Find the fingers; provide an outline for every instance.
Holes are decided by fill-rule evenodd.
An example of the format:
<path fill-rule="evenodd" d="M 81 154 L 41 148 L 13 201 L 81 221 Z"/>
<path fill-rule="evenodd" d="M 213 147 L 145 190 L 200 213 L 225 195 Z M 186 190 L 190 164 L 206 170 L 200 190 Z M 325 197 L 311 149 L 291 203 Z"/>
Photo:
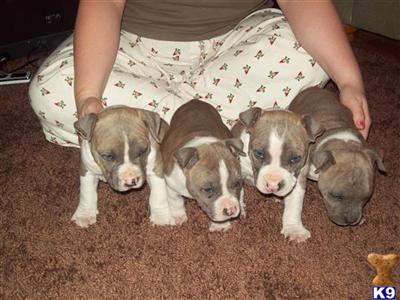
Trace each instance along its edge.
<path fill-rule="evenodd" d="M 340 98 L 342 103 L 351 110 L 353 116 L 353 120 L 356 127 L 364 138 L 367 139 L 371 123 L 371 120 L 368 108 L 368 104 L 365 95 L 363 91 L 355 87 L 351 86 L 345 86 L 340 92 Z"/>
<path fill-rule="evenodd" d="M 91 113 L 96 113 L 96 114 L 102 111 L 104 107 L 103 106 L 102 101 L 97 98 L 93 97 L 89 97 L 91 98 L 86 99 L 82 106 L 80 110 L 79 116 L 82 117 Z"/>

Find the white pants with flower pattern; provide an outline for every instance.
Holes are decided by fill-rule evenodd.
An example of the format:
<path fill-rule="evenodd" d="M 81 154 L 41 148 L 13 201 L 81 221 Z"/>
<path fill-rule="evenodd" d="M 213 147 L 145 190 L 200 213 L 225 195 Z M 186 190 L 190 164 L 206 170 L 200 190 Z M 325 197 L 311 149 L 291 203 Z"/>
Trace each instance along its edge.
<path fill-rule="evenodd" d="M 285 108 L 300 91 L 307 87 L 317 85 L 324 86 L 329 77 L 296 40 L 285 18 L 279 9 L 266 9 L 254 13 L 242 21 L 231 31 L 221 36 L 208 40 L 189 42 L 176 42 L 153 40 L 122 31 L 120 38 L 120 45 L 114 66 L 102 97 L 104 106 L 120 104 L 156 111 L 168 122 L 178 107 L 191 99 L 196 98 L 212 104 L 219 112 L 229 128 L 238 117 L 239 113 L 253 106 L 268 108 L 275 106 Z M 73 54 L 72 36 L 57 48 L 46 60 L 38 71 L 31 84 L 29 92 L 32 106 L 40 120 L 47 140 L 60 145 L 78 147 L 78 139 L 72 124 L 77 120 L 73 89 L 74 81 Z"/>

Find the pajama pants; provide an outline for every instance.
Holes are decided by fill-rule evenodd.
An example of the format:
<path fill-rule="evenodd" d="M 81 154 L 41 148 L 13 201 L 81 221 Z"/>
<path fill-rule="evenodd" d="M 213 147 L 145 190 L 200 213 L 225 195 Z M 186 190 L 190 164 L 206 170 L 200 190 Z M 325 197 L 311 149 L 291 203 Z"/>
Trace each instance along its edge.
<path fill-rule="evenodd" d="M 316 62 L 301 46 L 296 40 L 285 18 L 279 9 L 266 9 L 255 12 L 243 20 L 230 32 L 212 39 L 192 42 L 175 42 L 155 40 L 137 36 L 121 30 L 119 49 L 116 60 L 101 99 L 105 107 L 118 104 L 155 111 L 168 122 L 179 106 L 194 98 L 208 102 L 217 109 L 226 125 L 230 128 L 238 117 L 239 113 L 253 106 L 264 108 L 278 107 L 286 108 L 294 97 L 306 87 L 326 84 L 328 76 Z M 73 124 L 77 119 L 77 115 L 74 97 L 74 70 L 72 36 L 57 48 L 44 62 L 31 82 L 29 93 L 31 104 L 40 121 L 47 140 L 59 145 L 79 147 L 78 140 Z"/>

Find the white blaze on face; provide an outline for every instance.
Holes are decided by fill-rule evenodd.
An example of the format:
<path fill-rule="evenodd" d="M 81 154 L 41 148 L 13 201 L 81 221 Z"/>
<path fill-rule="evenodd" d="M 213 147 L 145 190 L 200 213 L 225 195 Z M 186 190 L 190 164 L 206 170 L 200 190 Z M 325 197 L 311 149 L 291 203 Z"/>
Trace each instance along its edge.
<path fill-rule="evenodd" d="M 256 186 L 259 191 L 265 194 L 270 194 L 272 193 L 278 196 L 284 196 L 290 192 L 293 188 L 296 183 L 296 177 L 287 170 L 281 166 L 281 157 L 283 153 L 283 149 L 284 141 L 283 137 L 279 136 L 276 131 L 271 131 L 271 135 L 269 137 L 269 147 L 268 151 L 270 159 L 270 163 L 261 167 L 259 171 L 258 176 L 256 180 Z"/>
<path fill-rule="evenodd" d="M 125 191 L 131 188 L 138 188 L 142 186 L 144 182 L 144 173 L 143 175 L 139 166 L 133 164 L 130 160 L 129 153 L 129 147 L 128 138 L 125 132 L 123 133 L 124 141 L 124 157 L 123 163 L 119 166 L 118 173 L 119 191 Z"/>
<path fill-rule="evenodd" d="M 239 202 L 235 195 L 234 195 L 228 190 L 228 186 L 229 172 L 227 167 L 224 161 L 220 159 L 219 164 L 220 186 L 221 186 L 222 194 L 215 202 L 214 207 L 214 221 L 224 221 L 238 216 L 240 212 L 240 207 Z"/>

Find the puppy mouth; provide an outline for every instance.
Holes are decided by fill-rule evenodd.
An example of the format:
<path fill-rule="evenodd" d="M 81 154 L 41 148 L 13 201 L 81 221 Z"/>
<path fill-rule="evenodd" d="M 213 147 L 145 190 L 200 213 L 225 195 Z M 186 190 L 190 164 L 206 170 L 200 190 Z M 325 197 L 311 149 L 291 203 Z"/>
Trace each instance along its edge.
<path fill-rule="evenodd" d="M 337 220 L 331 217 L 329 217 L 331 221 L 337 225 L 344 227 L 356 226 L 356 225 L 364 223 L 365 220 L 363 219 L 362 214 L 356 221 L 350 222 L 345 221 L 341 220 Z"/>
<path fill-rule="evenodd" d="M 113 190 L 120 192 L 126 192 L 131 190 L 135 190 L 139 189 L 143 187 L 144 181 L 142 180 L 140 180 L 134 184 L 128 184 L 128 185 L 123 182 L 123 180 L 118 180 L 118 184 L 114 184 L 112 180 L 108 180 L 110 181 L 107 181 Z"/>

